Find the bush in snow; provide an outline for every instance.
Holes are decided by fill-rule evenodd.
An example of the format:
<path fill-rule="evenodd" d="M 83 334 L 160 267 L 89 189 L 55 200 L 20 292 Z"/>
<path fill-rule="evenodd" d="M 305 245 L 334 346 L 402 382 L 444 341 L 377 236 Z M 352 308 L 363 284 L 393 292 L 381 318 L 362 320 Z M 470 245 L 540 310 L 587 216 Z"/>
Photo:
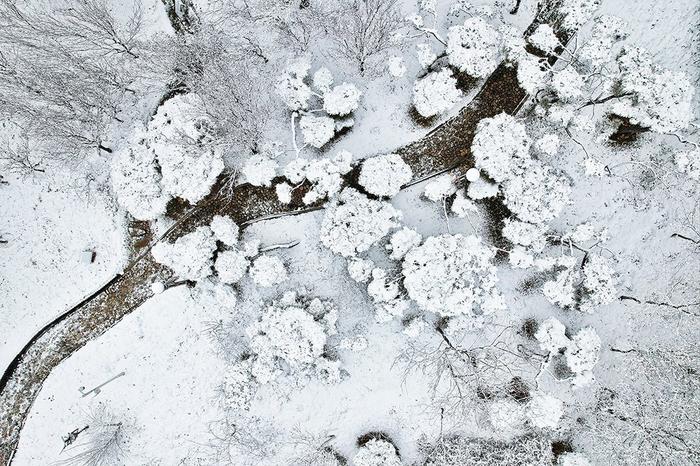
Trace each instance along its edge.
<path fill-rule="evenodd" d="M 559 149 L 560 143 L 560 138 L 555 134 L 546 134 L 535 141 L 534 148 L 540 153 L 552 157 L 556 155 Z"/>
<path fill-rule="evenodd" d="M 573 382 L 575 386 L 582 386 L 592 382 L 593 378 L 592 370 L 598 361 L 601 347 L 601 341 L 596 331 L 591 327 L 586 327 L 575 334 L 566 349 L 565 354 L 568 366 L 575 375 Z"/>
<path fill-rule="evenodd" d="M 599 255 L 589 255 L 583 269 L 583 288 L 584 294 L 579 309 L 584 312 L 593 312 L 597 306 L 609 304 L 617 298 L 617 291 L 615 286 L 617 274 L 611 264 L 611 260 Z"/>
<path fill-rule="evenodd" d="M 389 197 L 397 194 L 402 186 L 411 180 L 413 174 L 411 169 L 398 154 L 385 154 L 366 159 L 362 165 L 361 171 L 359 177 L 359 184 L 365 188 L 370 193 L 379 196 L 385 196 Z"/>
<path fill-rule="evenodd" d="M 424 244 L 413 249 L 406 254 L 403 263 L 404 286 L 411 298 L 423 309 L 445 316 L 474 315 L 487 314 L 504 308 L 504 302 L 496 287 L 497 278 L 496 269 L 492 262 L 495 252 L 481 242 L 479 238 L 474 236 L 463 236 L 458 234 L 429 237 Z"/>
<path fill-rule="evenodd" d="M 443 69 L 438 72 L 433 72 L 429 74 L 415 83 L 413 89 L 413 103 L 419 114 L 426 118 L 430 118 L 446 111 L 453 107 L 458 100 L 462 95 L 461 91 L 456 88 L 457 81 L 452 75 L 451 71 L 447 69 Z"/>
<path fill-rule="evenodd" d="M 276 86 L 277 92 L 290 110 L 296 111 L 308 109 L 309 101 L 312 95 L 312 91 L 304 81 L 308 74 L 311 65 L 306 61 L 302 60 L 289 66 L 286 73 L 279 78 Z"/>
<path fill-rule="evenodd" d="M 259 383 L 266 384 L 287 371 L 288 375 L 301 374 L 311 375 L 317 373 L 317 365 L 327 367 L 323 355 L 328 336 L 336 333 L 335 323 L 337 318 L 337 310 L 330 301 L 324 301 L 317 298 L 311 299 L 299 297 L 293 292 L 287 292 L 279 299 L 266 304 L 259 320 L 248 327 L 246 331 L 250 342 L 250 348 L 254 356 L 251 368 L 252 373 Z"/>
<path fill-rule="evenodd" d="M 344 83 L 334 87 L 328 91 L 323 96 L 323 108 L 329 115 L 340 116 L 344 116 L 348 115 L 358 108 L 361 92 L 352 84 Z"/>
<path fill-rule="evenodd" d="M 424 190 L 424 196 L 429 200 L 433 202 L 444 202 L 446 198 L 455 193 L 457 189 L 452 176 L 448 174 L 444 174 L 434 178 L 434 179 L 426 184 Z"/>
<path fill-rule="evenodd" d="M 560 6 L 559 12 L 564 16 L 563 24 L 564 28 L 571 30 L 577 29 L 584 24 L 589 21 L 595 12 L 600 6 L 602 0 L 564 0 Z"/>
<path fill-rule="evenodd" d="M 653 63 L 651 55 L 645 50 L 638 48 L 625 48 L 616 59 L 621 72 L 619 85 L 622 93 L 631 93 L 630 97 L 620 99 L 612 105 L 612 113 L 630 118 L 632 122 L 660 133 L 671 133 L 678 130 L 687 128 L 693 118 L 692 103 L 694 88 L 685 74 L 662 69 Z"/>
<path fill-rule="evenodd" d="M 556 429 L 564 412 L 563 402 L 557 398 L 546 394 L 535 394 L 528 402 L 525 408 L 527 417 L 529 424 L 536 428 L 543 429 Z"/>
<path fill-rule="evenodd" d="M 675 156 L 675 161 L 678 171 L 682 173 L 686 173 L 688 177 L 696 181 L 700 180 L 700 147 L 696 147 L 694 150 L 690 151 L 677 153 Z"/>
<path fill-rule="evenodd" d="M 552 75 L 552 70 L 546 59 L 541 58 L 526 52 L 523 52 L 518 55 L 517 60 L 518 63 L 517 76 L 519 84 L 528 94 L 534 95 L 541 89 L 546 87 Z"/>
<path fill-rule="evenodd" d="M 234 312 L 237 304 L 237 297 L 233 288 L 226 285 L 214 277 L 207 277 L 207 278 L 197 281 L 196 285 L 190 289 L 190 297 L 195 304 L 215 317 L 221 318 Z"/>
<path fill-rule="evenodd" d="M 151 249 L 151 253 L 156 261 L 170 268 L 180 279 L 196 281 L 211 275 L 212 256 L 216 248 L 216 242 L 211 229 L 207 226 L 200 226 L 195 231 L 179 238 L 173 243 L 160 242 Z"/>
<path fill-rule="evenodd" d="M 471 146 L 477 168 L 484 170 L 495 182 L 501 182 L 510 178 L 517 172 L 520 165 L 529 158 L 529 153 L 531 141 L 526 132 L 524 125 L 520 123 L 512 116 L 505 113 L 501 113 L 492 118 L 486 118 L 479 121 L 474 139 Z"/>
<path fill-rule="evenodd" d="M 248 359 L 236 364 L 225 372 L 221 388 L 221 392 L 224 404 L 228 410 L 239 411 L 246 411 L 250 408 L 250 403 L 255 395 L 257 388 L 257 383 L 253 376 L 251 371 L 252 365 L 252 360 Z"/>
<path fill-rule="evenodd" d="M 393 56 L 389 58 L 387 64 L 387 68 L 390 75 L 394 78 L 400 78 L 404 76 L 407 70 L 402 58 L 398 56 Z"/>
<path fill-rule="evenodd" d="M 394 445 L 387 441 L 382 439 L 371 439 L 366 443 L 360 447 L 357 453 L 353 458 L 353 464 L 356 466 L 401 466 L 402 464 Z"/>
<path fill-rule="evenodd" d="M 183 198 L 191 203 L 195 203 L 205 197 L 210 191 L 218 176 L 225 169 L 221 154 L 218 150 L 193 147 L 184 147 L 166 146 L 156 152 L 162 176 L 161 183 L 164 190 L 174 196 Z"/>
<path fill-rule="evenodd" d="M 355 281 L 359 283 L 363 283 L 367 281 L 370 277 L 374 268 L 374 264 L 371 260 L 354 257 L 348 260 L 348 264 L 347 266 L 350 277 Z"/>
<path fill-rule="evenodd" d="M 499 192 L 499 188 L 498 184 L 489 181 L 482 177 L 473 182 L 469 183 L 467 190 L 467 194 L 470 199 L 477 200 L 498 196 Z"/>
<path fill-rule="evenodd" d="M 539 343 L 540 347 L 545 351 L 552 354 L 557 354 L 560 350 L 568 347 L 570 342 L 569 338 L 565 334 L 566 328 L 559 320 L 553 317 L 551 317 L 538 324 L 538 328 L 534 336 Z"/>
<path fill-rule="evenodd" d="M 219 278 L 223 283 L 230 284 L 236 283 L 242 279 L 248 268 L 249 262 L 242 252 L 236 249 L 219 252 L 215 262 L 215 269 Z"/>
<path fill-rule="evenodd" d="M 624 29 L 625 25 L 624 21 L 619 18 L 607 15 L 602 15 L 594 19 L 594 26 L 591 36 L 578 53 L 578 58 L 583 61 L 589 64 L 592 68 L 597 69 L 614 59 L 613 48 L 616 43 L 625 38 L 627 34 Z"/>
<path fill-rule="evenodd" d="M 547 225 L 543 224 L 534 224 L 511 219 L 505 219 L 502 233 L 504 237 L 514 244 L 521 245 L 535 252 L 540 252 L 546 247 L 546 235 L 548 231 Z"/>
<path fill-rule="evenodd" d="M 330 158 L 309 161 L 305 159 L 297 159 L 289 164 L 285 170 L 285 174 L 289 177 L 291 182 L 299 182 L 305 178 L 312 184 L 311 189 L 303 196 L 302 201 L 308 205 L 324 198 L 333 198 L 341 189 L 343 182 L 342 176 L 349 172 L 351 169 L 352 154 L 346 151 L 339 151 L 336 155 Z"/>
<path fill-rule="evenodd" d="M 527 420 L 524 406 L 516 401 L 511 399 L 502 399 L 489 404 L 488 409 L 488 418 L 491 425 L 497 433 L 506 438 L 511 438 L 523 433 L 526 421 Z"/>
<path fill-rule="evenodd" d="M 241 171 L 248 183 L 255 186 L 270 186 L 274 177 L 275 177 L 278 166 L 277 162 L 261 154 L 256 154 L 248 158 Z"/>
<path fill-rule="evenodd" d="M 454 26 L 449 29 L 446 50 L 450 64 L 468 75 L 479 78 L 488 76 L 498 65 L 500 38 L 498 31 L 489 25 L 480 17 L 467 18 L 463 25 Z"/>
<path fill-rule="evenodd" d="M 401 213 L 388 203 L 370 199 L 351 188 L 347 188 L 340 193 L 336 204 L 327 209 L 321 227 L 321 242 L 333 252 L 346 257 L 351 257 L 368 250 L 371 246 L 388 234 L 390 230 L 398 226 L 397 222 L 401 217 Z"/>
<path fill-rule="evenodd" d="M 239 229 L 238 225 L 228 216 L 215 215 L 210 223 L 210 227 L 216 239 L 228 246 L 234 246 L 238 243 Z"/>
<path fill-rule="evenodd" d="M 571 190 L 569 183 L 565 178 L 554 173 L 552 169 L 537 160 L 529 159 L 522 166 L 522 173 L 518 176 L 514 176 L 504 183 L 503 190 L 506 206 L 522 221 L 534 223 L 546 222 L 554 219 L 569 202 L 569 197 Z"/>
<path fill-rule="evenodd" d="M 561 44 L 559 40 L 556 36 L 552 27 L 548 24 L 540 24 L 535 31 L 535 32 L 527 38 L 530 43 L 541 51 L 549 54 L 553 53 Z"/>
<path fill-rule="evenodd" d="M 581 98 L 584 92 L 585 80 L 583 76 L 576 71 L 573 67 L 570 67 L 554 73 L 550 81 L 550 85 L 559 99 L 563 102 L 571 102 Z"/>
<path fill-rule="evenodd" d="M 133 217 L 139 220 L 151 220 L 165 214 L 167 204 L 170 198 L 168 194 L 163 192 L 160 184 L 161 176 L 156 167 L 155 158 L 152 152 L 147 150 L 143 142 L 117 152 L 112 160 L 111 175 L 112 186 L 118 201 Z"/>
<path fill-rule="evenodd" d="M 256 284 L 263 287 L 269 287 L 287 280 L 288 278 L 287 272 L 283 262 L 280 258 L 275 256 L 263 255 L 253 261 L 249 271 L 251 277 Z"/>
<path fill-rule="evenodd" d="M 387 250 L 391 251 L 390 258 L 394 260 L 399 260 L 403 258 L 408 251 L 421 244 L 422 236 L 414 230 L 407 227 L 405 227 L 393 233 L 387 246 Z"/>
<path fill-rule="evenodd" d="M 316 148 L 320 148 L 333 138 L 335 131 L 335 122 L 332 118 L 325 116 L 317 116 L 306 114 L 301 117 L 299 124 L 303 137 L 304 143 Z"/>
<path fill-rule="evenodd" d="M 404 313 L 408 308 L 408 302 L 401 298 L 399 287 L 395 280 L 391 280 L 383 269 L 377 268 L 372 270 L 372 279 L 368 285 L 367 290 L 369 295 L 372 299 L 375 307 L 378 322 L 386 322 L 391 320 L 395 317 L 402 317 Z"/>
<path fill-rule="evenodd" d="M 459 191 L 456 195 L 451 206 L 451 210 L 457 217 L 462 218 L 468 217 L 469 212 L 478 212 L 478 208 L 474 202 L 466 197 L 463 191 Z"/>

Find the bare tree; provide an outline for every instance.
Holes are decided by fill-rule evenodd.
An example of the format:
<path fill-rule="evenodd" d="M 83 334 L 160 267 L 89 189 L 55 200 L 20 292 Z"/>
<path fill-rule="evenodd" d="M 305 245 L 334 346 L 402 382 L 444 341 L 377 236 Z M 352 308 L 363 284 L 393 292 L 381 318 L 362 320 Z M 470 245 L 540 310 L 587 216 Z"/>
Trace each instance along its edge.
<path fill-rule="evenodd" d="M 584 419 L 584 436 L 590 437 L 598 446 L 595 450 L 605 454 L 605 461 L 611 461 L 610 454 L 621 464 L 660 464 L 691 465 L 700 462 L 700 361 L 700 352 L 695 344 L 691 342 L 674 347 L 662 346 L 647 349 L 613 350 L 626 360 L 619 367 L 623 368 L 623 382 L 617 385 L 602 388 L 598 394 L 598 402 L 592 415 Z"/>
<path fill-rule="evenodd" d="M 126 448 L 129 438 L 129 426 L 104 405 L 100 404 L 88 417 L 88 426 L 85 430 L 86 441 L 66 450 L 69 454 L 76 450 L 79 451 L 72 456 L 56 463 L 57 465 L 76 466 L 110 466 L 116 464 L 123 464 L 127 454 Z"/>
<path fill-rule="evenodd" d="M 333 12 L 333 16 L 326 15 L 326 19 L 329 23 L 328 28 L 328 33 L 334 45 L 334 50 L 341 56 L 355 63 L 361 75 L 367 72 L 376 64 L 376 60 L 385 52 L 396 45 L 396 34 L 402 23 L 396 0 L 342 0 L 340 8 Z"/>
<path fill-rule="evenodd" d="M 0 117 L 11 119 L 22 127 L 32 147 L 36 144 L 54 157 L 76 158 L 82 149 L 91 148 L 110 152 L 110 148 L 103 142 L 108 124 L 119 119 L 119 106 L 125 93 L 133 93 L 131 64 L 139 58 L 139 34 L 142 24 L 140 4 L 136 1 L 128 19 L 119 22 L 107 6 L 106 0 L 63 0 L 59 2 L 26 4 L 8 0 L 0 0 Z"/>

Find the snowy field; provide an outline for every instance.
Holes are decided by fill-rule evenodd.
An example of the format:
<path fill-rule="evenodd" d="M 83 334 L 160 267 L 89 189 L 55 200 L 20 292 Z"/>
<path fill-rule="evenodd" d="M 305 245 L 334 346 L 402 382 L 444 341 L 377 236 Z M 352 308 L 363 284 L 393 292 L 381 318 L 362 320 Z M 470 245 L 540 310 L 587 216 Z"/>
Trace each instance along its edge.
<path fill-rule="evenodd" d="M 86 1 L 59 2 L 22 1 L 23 16 L 55 13 L 56 19 L 28 29 L 9 5 L 0 7 L 0 367 L 7 370 L 0 393 L 0 465 L 310 465 L 314 466 L 599 465 L 700 465 L 700 374 L 698 346 L 700 250 L 699 7 L 696 1 L 565 0 L 550 2 L 558 13 L 522 39 L 538 12 L 537 1 L 385 0 L 281 1 L 187 0 Z M 171 278 L 144 275 L 143 287 L 132 291 L 140 304 L 106 332 L 69 351 L 44 381 L 12 372 L 10 363 L 37 332 L 130 266 L 164 265 Z M 504 81 L 501 98 L 517 112 L 492 114 L 481 86 Z M 262 221 L 244 212 L 246 195 L 263 198 L 280 217 Z M 469 147 L 452 147 L 439 130 L 459 121 Z M 171 226 L 182 223 L 186 234 L 157 240 Z M 22 386 L 42 385 L 36 399 L 22 398 Z M 10 409 L 27 413 L 22 426 L 10 424 Z M 148 251 L 136 226 L 149 225 Z M 45 59 L 55 78 L 31 65 Z M 117 26 L 114 33 L 102 31 L 106 17 Z M 98 58 L 100 74 L 82 60 Z M 429 178 L 414 183 L 418 171 Z"/>

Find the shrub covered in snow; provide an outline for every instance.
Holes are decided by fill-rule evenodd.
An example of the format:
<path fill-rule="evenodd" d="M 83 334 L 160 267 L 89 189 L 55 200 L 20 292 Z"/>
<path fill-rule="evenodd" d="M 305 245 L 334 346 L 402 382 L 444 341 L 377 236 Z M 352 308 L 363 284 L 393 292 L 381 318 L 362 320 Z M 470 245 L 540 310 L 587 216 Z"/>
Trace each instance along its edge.
<path fill-rule="evenodd" d="M 512 116 L 505 113 L 501 113 L 492 118 L 485 118 L 478 123 L 476 133 L 472 145 L 472 149 L 477 167 L 483 170 L 495 181 L 501 182 L 512 177 L 524 160 L 529 159 L 529 152 L 531 141 L 525 130 L 525 127 Z"/>
<path fill-rule="evenodd" d="M 601 347 L 601 341 L 596 331 L 591 327 L 586 327 L 575 334 L 572 339 L 565 352 L 567 364 L 571 370 L 576 375 L 572 383 L 576 386 L 582 386 L 590 383 L 593 379 L 592 371 L 598 360 Z"/>
<path fill-rule="evenodd" d="M 506 218 L 502 232 L 503 236 L 512 243 L 524 246 L 536 252 L 540 252 L 546 247 L 546 236 L 548 229 L 547 225 L 543 224 L 534 224 Z"/>
<path fill-rule="evenodd" d="M 424 192 L 424 196 L 429 200 L 433 202 L 443 202 L 448 197 L 455 193 L 457 189 L 454 183 L 454 179 L 451 175 L 446 173 L 436 177 L 425 185 Z"/>
<path fill-rule="evenodd" d="M 299 125 L 301 129 L 304 141 L 304 143 L 316 148 L 320 148 L 333 138 L 335 131 L 335 122 L 332 118 L 325 116 L 316 116 L 309 114 L 305 114 L 300 118 Z"/>
<path fill-rule="evenodd" d="M 354 84 L 344 83 L 334 87 L 323 95 L 323 108 L 329 115 L 342 116 L 346 116 L 358 108 L 361 93 Z"/>
<path fill-rule="evenodd" d="M 210 223 L 210 227 L 216 239 L 228 246 L 234 246 L 238 243 L 239 229 L 238 225 L 228 216 L 215 215 Z"/>
<path fill-rule="evenodd" d="M 534 223 L 546 222 L 555 218 L 569 202 L 569 197 L 571 190 L 569 183 L 566 179 L 558 175 L 549 167 L 537 160 L 529 159 L 522 166 L 522 175 L 512 177 L 504 183 L 503 192 L 507 207 L 522 221 Z"/>
<path fill-rule="evenodd" d="M 251 372 L 252 360 L 244 360 L 234 365 L 225 372 L 221 389 L 224 403 L 227 409 L 235 411 L 247 411 L 254 396 L 257 390 L 257 383 Z"/>
<path fill-rule="evenodd" d="M 388 234 L 390 230 L 398 226 L 397 222 L 401 217 L 401 213 L 388 203 L 369 199 L 352 188 L 348 188 L 341 192 L 336 203 L 327 210 L 321 226 L 321 242 L 333 252 L 346 257 L 351 257 L 368 250 L 371 246 Z"/>
<path fill-rule="evenodd" d="M 556 355 L 561 349 L 567 348 L 570 342 L 569 338 L 565 334 L 566 328 L 559 320 L 553 317 L 550 317 L 539 323 L 538 328 L 534 336 L 543 350 Z"/>
<path fill-rule="evenodd" d="M 330 301 L 324 301 L 317 298 L 310 299 L 299 297 L 293 292 L 287 292 L 279 299 L 266 304 L 259 320 L 248 327 L 247 333 L 254 358 L 251 369 L 253 375 L 259 383 L 266 384 L 285 372 L 289 374 L 315 374 L 319 365 L 327 368 L 323 355 L 327 337 L 336 333 L 335 323 L 337 318 L 337 310 Z"/>
<path fill-rule="evenodd" d="M 568 29 L 573 30 L 578 28 L 590 20 L 596 11 L 600 6 L 602 0 L 564 0 L 559 11 L 564 17 L 563 26 Z"/>
<path fill-rule="evenodd" d="M 247 182 L 255 186 L 270 186 L 273 178 L 275 177 L 278 166 L 277 162 L 261 154 L 254 154 L 245 163 L 241 171 Z"/>
<path fill-rule="evenodd" d="M 151 220 L 165 214 L 167 203 L 171 197 L 161 189 L 161 176 L 156 167 L 154 154 L 146 148 L 142 141 L 116 153 L 112 161 L 111 174 L 112 186 L 118 201 L 133 217 L 139 220 Z"/>
<path fill-rule="evenodd" d="M 700 147 L 697 147 L 690 151 L 677 153 L 675 156 L 675 162 L 678 170 L 682 173 L 686 173 L 688 177 L 696 181 L 700 180 Z"/>
<path fill-rule="evenodd" d="M 249 261 L 243 254 L 242 252 L 236 249 L 219 252 L 215 262 L 215 267 L 218 277 L 223 283 L 232 284 L 236 283 L 242 279 L 248 269 Z"/>
<path fill-rule="evenodd" d="M 536 466 L 550 465 L 554 460 L 552 452 L 551 439 L 544 435 L 525 435 L 508 442 L 479 438 L 470 438 L 458 436 L 441 436 L 438 442 L 428 445 L 422 446 L 421 450 L 425 450 L 427 456 L 425 466 L 519 466 L 523 465 Z"/>
<path fill-rule="evenodd" d="M 164 190 L 176 197 L 180 197 L 194 203 L 205 197 L 210 191 L 218 176 L 224 169 L 223 157 L 217 149 L 177 146 L 166 146 L 156 152 L 162 176 L 161 183 Z"/>
<path fill-rule="evenodd" d="M 492 262 L 495 252 L 481 242 L 479 238 L 474 236 L 463 236 L 458 234 L 430 237 L 422 245 L 414 248 L 406 254 L 403 264 L 404 285 L 410 297 L 423 309 L 445 316 L 473 315 L 486 314 L 504 308 L 503 299 L 496 287 L 497 280 L 496 269 Z"/>
<path fill-rule="evenodd" d="M 348 260 L 348 264 L 347 266 L 350 277 L 355 281 L 359 283 L 363 283 L 367 281 L 370 277 L 374 268 L 374 264 L 372 260 L 354 257 Z"/>
<path fill-rule="evenodd" d="M 451 71 L 447 69 L 443 69 L 439 71 L 430 73 L 425 77 L 419 80 L 414 84 L 413 93 L 413 104 L 420 115 L 427 118 L 435 116 L 452 108 L 462 95 L 461 91 L 456 88 L 457 81 L 452 75 Z"/>
<path fill-rule="evenodd" d="M 304 81 L 308 74 L 311 65 L 305 61 L 300 61 L 288 67 L 287 72 L 279 78 L 276 86 L 277 92 L 290 110 L 295 111 L 307 109 L 312 95 L 312 91 Z"/>
<path fill-rule="evenodd" d="M 408 308 L 408 302 L 401 298 L 399 287 L 397 280 L 393 280 L 388 277 L 385 270 L 378 268 L 372 269 L 372 279 L 368 285 L 367 290 L 369 295 L 372 299 L 375 307 L 378 322 L 385 322 L 397 317 L 402 317 L 404 313 Z"/>
<path fill-rule="evenodd" d="M 353 458 L 353 464 L 356 466 L 402 466 L 402 463 L 398 455 L 395 447 L 388 441 L 381 439 L 370 439 L 367 443 L 360 447 L 357 453 Z"/>
<path fill-rule="evenodd" d="M 612 265 L 610 260 L 600 255 L 594 254 L 588 257 L 583 269 L 583 285 L 584 295 L 579 309 L 584 312 L 593 312 L 597 306 L 609 304 L 617 298 L 617 292 L 615 284 L 617 275 Z"/>
<path fill-rule="evenodd" d="M 346 151 L 340 151 L 331 158 L 326 158 L 315 160 L 297 159 L 288 165 L 284 172 L 293 177 L 289 180 L 293 182 L 298 182 L 305 178 L 312 184 L 311 189 L 304 195 L 302 200 L 306 204 L 311 204 L 324 198 L 333 198 L 341 189 L 343 182 L 342 176 L 349 172 L 351 169 L 352 154 Z"/>
<path fill-rule="evenodd" d="M 412 229 L 407 227 L 405 227 L 393 233 L 387 246 L 387 250 L 391 251 L 390 258 L 395 260 L 399 260 L 403 258 L 407 252 L 417 246 L 421 244 L 422 237 L 419 233 Z"/>
<path fill-rule="evenodd" d="M 207 226 L 200 226 L 195 231 L 178 238 L 174 243 L 160 242 L 151 249 L 151 253 L 156 261 L 170 268 L 181 279 L 196 281 L 211 275 L 212 257 L 213 253 L 216 249 L 216 242 L 211 229 Z"/>
<path fill-rule="evenodd" d="M 548 53 L 552 53 L 561 45 L 552 28 L 549 24 L 540 24 L 535 31 L 535 32 L 528 37 L 528 42 L 543 52 Z"/>
<path fill-rule="evenodd" d="M 263 287 L 269 287 L 286 281 L 288 278 L 287 272 L 283 262 L 280 258 L 276 256 L 262 255 L 253 261 L 249 271 L 251 277 L 256 284 Z"/>
<path fill-rule="evenodd" d="M 399 192 L 401 187 L 412 179 L 413 174 L 411 169 L 398 154 L 386 154 L 369 158 L 364 161 L 359 177 L 359 183 L 370 193 L 379 196 L 393 196 Z"/>
<path fill-rule="evenodd" d="M 498 31 L 492 27 L 480 17 L 467 18 L 463 25 L 454 26 L 449 29 L 446 50 L 450 64 L 468 75 L 479 78 L 488 76 L 498 65 L 500 38 Z"/>
<path fill-rule="evenodd" d="M 535 394 L 528 402 L 526 406 L 526 415 L 529 422 L 533 427 L 541 429 L 556 429 L 564 412 L 564 406 L 562 401 L 555 397 L 545 394 Z"/>

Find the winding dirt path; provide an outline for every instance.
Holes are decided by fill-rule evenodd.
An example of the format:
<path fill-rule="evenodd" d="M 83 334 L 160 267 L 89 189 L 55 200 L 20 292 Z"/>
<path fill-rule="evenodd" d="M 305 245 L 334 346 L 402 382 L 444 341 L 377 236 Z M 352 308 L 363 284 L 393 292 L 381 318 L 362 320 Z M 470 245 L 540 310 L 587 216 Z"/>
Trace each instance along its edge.
<path fill-rule="evenodd" d="M 154 295 L 149 285 L 157 280 L 166 282 L 173 278 L 170 270 L 154 261 L 147 248 L 118 275 L 97 292 L 43 328 L 22 350 L 11 363 L 0 380 L 0 464 L 9 465 L 19 442 L 20 434 L 33 403 L 47 378 L 55 367 L 91 340 L 101 335 Z M 413 170 L 415 182 L 446 171 L 468 169 L 472 164 L 471 145 L 479 120 L 504 112 L 515 115 L 528 95 L 519 86 L 517 80 L 517 68 L 502 63 L 486 80 L 476 97 L 453 118 L 440 125 L 422 139 L 396 150 Z M 213 215 L 230 215 L 240 226 L 282 215 L 292 215 L 324 208 L 321 204 L 306 207 L 300 200 L 309 188 L 308 184 L 296 190 L 291 204 L 285 205 L 278 201 L 274 188 L 256 187 L 246 184 L 227 191 L 219 185 L 159 240 L 173 240 L 211 221 Z M 547 11 L 529 27 L 528 33 L 544 21 L 556 26 L 554 11 Z M 357 177 L 362 161 L 345 178 L 345 185 L 357 187 Z M 561 32 L 562 40 L 565 44 L 574 33 Z"/>

